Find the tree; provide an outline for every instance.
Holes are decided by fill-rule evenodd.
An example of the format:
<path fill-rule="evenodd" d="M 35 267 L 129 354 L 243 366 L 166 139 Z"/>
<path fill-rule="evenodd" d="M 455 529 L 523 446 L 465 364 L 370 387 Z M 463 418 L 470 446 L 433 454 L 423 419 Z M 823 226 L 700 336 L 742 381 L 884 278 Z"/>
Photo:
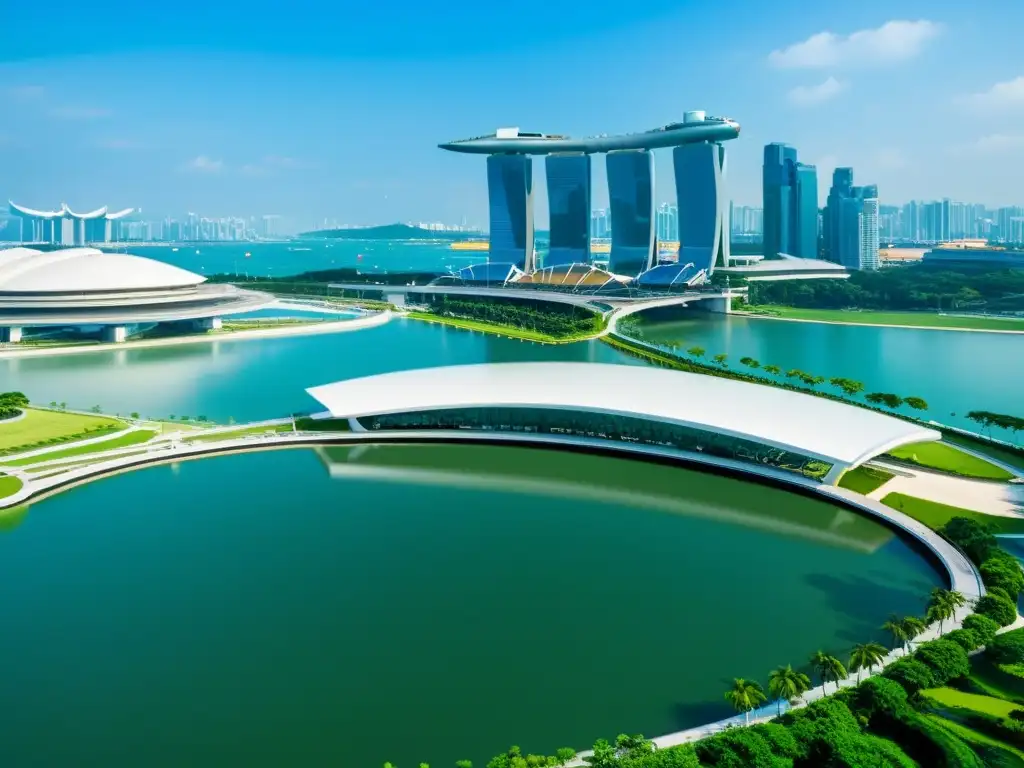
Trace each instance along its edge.
<path fill-rule="evenodd" d="M 889 618 L 881 627 L 882 630 L 888 632 L 893 639 L 894 648 L 901 647 L 905 650 L 908 638 L 906 625 L 903 620 L 892 613 Z"/>
<path fill-rule="evenodd" d="M 905 642 L 906 643 L 905 652 L 909 652 L 912 642 L 927 629 L 927 625 L 919 618 L 915 616 L 907 616 L 902 621 L 904 633 L 906 637 Z"/>
<path fill-rule="evenodd" d="M 66 410 L 67 406 L 66 402 L 62 401 L 59 405 L 60 410 Z"/>
<path fill-rule="evenodd" d="M 786 378 L 801 378 L 806 375 L 804 372 L 799 369 L 794 368 L 789 370 L 785 374 Z"/>
<path fill-rule="evenodd" d="M 862 382 L 847 378 L 839 377 L 829 378 L 830 385 L 843 391 L 848 396 L 854 396 L 865 389 Z"/>
<path fill-rule="evenodd" d="M 835 682 L 838 691 L 838 682 L 848 676 L 848 672 L 840 660 L 836 657 L 819 650 L 811 657 L 810 662 L 812 668 L 822 681 L 823 689 L 829 680 Z"/>
<path fill-rule="evenodd" d="M 924 411 L 928 410 L 929 407 L 927 401 L 919 397 L 912 396 L 904 398 L 903 402 L 912 409 Z"/>
<path fill-rule="evenodd" d="M 987 616 L 975 613 L 968 616 L 963 620 L 962 625 L 963 629 L 972 631 L 976 634 L 981 645 L 987 645 L 995 637 L 1000 625 L 995 621 Z"/>
<path fill-rule="evenodd" d="M 727 367 L 727 362 L 728 354 L 717 354 L 712 358 L 713 362 L 723 368 Z"/>
<path fill-rule="evenodd" d="M 938 621 L 940 626 L 940 634 L 942 633 L 944 621 L 955 617 L 957 609 L 966 605 L 967 601 L 962 593 L 945 589 L 940 587 L 932 589 L 928 610 L 926 615 L 929 621 Z"/>
<path fill-rule="evenodd" d="M 1024 633 L 1020 630 L 1015 630 L 996 636 L 986 645 L 985 657 L 996 664 L 1019 664 L 1024 662 Z"/>
<path fill-rule="evenodd" d="M 772 671 L 769 676 L 768 688 L 769 692 L 777 701 L 779 715 L 781 715 L 781 703 L 783 699 L 791 703 L 799 698 L 811 688 L 809 677 L 804 673 L 793 670 L 791 664 L 784 667 L 780 666 Z"/>
<path fill-rule="evenodd" d="M 133 420 L 138 420 L 140 417 L 139 413 L 134 411 L 130 413 L 130 418 L 135 419 Z"/>
<path fill-rule="evenodd" d="M 983 562 L 980 567 L 983 582 L 990 590 L 994 588 L 1002 588 L 1007 592 L 1010 598 L 1015 599 L 1024 589 L 1024 572 L 1012 556 L 1006 558 L 998 556 L 993 556 Z"/>
<path fill-rule="evenodd" d="M 870 393 L 864 396 L 868 402 L 877 405 L 883 405 L 891 409 L 899 408 L 903 403 L 903 399 L 895 394 L 887 393 Z"/>
<path fill-rule="evenodd" d="M 939 639 L 923 643 L 915 653 L 914 658 L 926 665 L 933 672 L 935 685 L 943 685 L 952 680 L 966 676 L 970 670 L 970 661 L 966 651 L 957 643 L 943 639 Z"/>
<path fill-rule="evenodd" d="M 48 404 L 50 408 L 55 409 L 58 407 L 58 403 L 56 401 L 52 401 Z"/>
<path fill-rule="evenodd" d="M 593 746 L 593 752 L 592 756 L 584 758 L 586 762 L 595 768 L 615 768 L 618 764 L 618 759 L 615 747 L 609 743 L 606 739 L 598 739 Z"/>
<path fill-rule="evenodd" d="M 96 404 L 98 405 L 93 405 L 90 410 L 93 413 L 101 413 L 102 410 L 100 405 Z"/>
<path fill-rule="evenodd" d="M 933 672 L 926 664 L 912 656 L 908 656 L 900 659 L 887 667 L 881 675 L 898 683 L 910 694 L 935 686 L 935 680 Z"/>
<path fill-rule="evenodd" d="M 778 366 L 769 364 L 764 366 L 763 370 L 767 373 L 774 376 L 780 374 L 781 370 Z"/>
<path fill-rule="evenodd" d="M 698 346 L 694 346 L 687 349 L 687 353 L 692 356 L 697 358 L 704 357 L 706 350 L 702 347 Z"/>
<path fill-rule="evenodd" d="M 860 672 L 866 668 L 869 670 L 884 659 L 887 653 L 887 649 L 878 643 L 870 642 L 856 645 L 852 649 L 849 667 L 851 671 L 858 671 L 858 684 L 861 678 Z"/>
<path fill-rule="evenodd" d="M 746 356 L 740 359 L 740 363 L 751 368 L 756 368 L 760 367 L 760 363 L 756 359 Z"/>
<path fill-rule="evenodd" d="M 558 762 L 558 764 L 563 766 L 574 759 L 576 755 L 576 751 L 571 748 L 563 747 L 556 750 L 555 757 Z"/>
<path fill-rule="evenodd" d="M 1002 627 L 1008 626 L 1016 620 L 1017 616 L 1016 606 L 1010 601 L 992 594 L 987 594 L 979 599 L 975 606 L 976 614 L 992 619 Z"/>
<path fill-rule="evenodd" d="M 977 520 L 960 516 L 952 518 L 940 529 L 940 533 L 962 549 L 977 565 L 985 562 L 997 548 L 997 544 L 991 524 L 981 522 Z"/>
<path fill-rule="evenodd" d="M 455 762 L 455 768 L 472 768 L 472 761 L 468 760 L 460 760 Z"/>
<path fill-rule="evenodd" d="M 725 693 L 725 698 L 737 712 L 745 713 L 745 722 L 749 725 L 749 712 L 766 701 L 766 696 L 759 683 L 741 678 L 734 679 L 732 688 Z"/>

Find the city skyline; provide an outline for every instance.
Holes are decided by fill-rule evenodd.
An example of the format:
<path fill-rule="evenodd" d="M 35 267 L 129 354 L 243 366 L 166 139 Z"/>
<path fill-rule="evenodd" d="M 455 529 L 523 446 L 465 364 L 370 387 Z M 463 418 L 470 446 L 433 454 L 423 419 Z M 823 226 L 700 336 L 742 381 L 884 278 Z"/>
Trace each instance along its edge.
<path fill-rule="evenodd" d="M 449 163 L 435 150 L 436 143 L 507 124 L 584 136 L 670 122 L 695 106 L 738 118 L 745 130 L 729 157 L 732 201 L 741 206 L 759 203 L 760 148 L 772 141 L 791 143 L 825 180 L 835 166 L 850 166 L 878 183 L 888 201 L 956 195 L 994 207 L 1015 204 L 1013 184 L 999 171 L 1024 148 L 1013 126 L 1023 104 L 1021 74 L 997 56 L 1001 38 L 1024 11 L 983 2 L 980 7 L 938 9 L 923 3 L 864 3 L 849 9 L 806 9 L 786 1 L 769 10 L 750 4 L 729 17 L 729 35 L 710 34 L 722 24 L 719 12 L 688 3 L 657 2 L 628 12 L 603 3 L 591 4 L 564 29 L 531 29 L 531 35 L 491 35 L 484 47 L 476 30 L 526 18 L 532 5 L 462 13 L 456 7 L 430 19 L 439 32 L 419 41 L 412 28 L 427 21 L 415 7 L 397 28 L 359 16 L 368 34 L 332 50 L 327 41 L 341 29 L 346 10 L 317 3 L 318 31 L 277 15 L 223 16 L 171 32 L 151 13 L 118 14 L 116 1 L 102 25 L 71 5 L 66 11 L 68 27 L 79 31 L 50 56 L 15 38 L 0 56 L 3 114 L 0 118 L 0 195 L 27 201 L 51 199 L 57 190 L 75 211 L 97 198 L 160 212 L 202 210 L 219 217 L 238 211 L 274 211 L 297 221 L 296 230 L 332 216 L 350 222 L 486 220 L 485 184 L 468 158 Z M 695 78 L 672 54 L 681 38 L 694 57 L 714 53 L 724 65 Z M 35 29 L 44 10 L 20 5 L 9 14 L 10 29 Z M 604 169 L 594 168 L 595 206 L 606 207 Z M 997 29 L 979 23 L 988 5 L 1005 21 Z M 547 203 L 538 177 L 538 226 L 545 227 Z M 674 202 L 672 184 L 658 184 L 656 203 Z M 672 178 L 671 158 L 658 158 L 655 177 Z M 909 120 L 913 135 L 891 129 Z"/>

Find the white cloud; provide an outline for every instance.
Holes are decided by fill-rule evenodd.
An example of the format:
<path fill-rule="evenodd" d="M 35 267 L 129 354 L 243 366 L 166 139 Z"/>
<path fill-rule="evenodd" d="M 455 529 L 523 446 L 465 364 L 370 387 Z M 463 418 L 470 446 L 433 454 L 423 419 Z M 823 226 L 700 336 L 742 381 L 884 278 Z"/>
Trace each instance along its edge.
<path fill-rule="evenodd" d="M 981 108 L 994 108 L 1024 105 L 1024 75 L 1011 80 L 997 83 L 986 91 L 974 94 L 962 100 Z"/>
<path fill-rule="evenodd" d="M 56 118 L 64 120 L 92 120 L 107 117 L 111 114 L 109 110 L 98 107 L 70 106 L 64 106 L 60 107 L 55 107 L 50 110 L 50 115 Z"/>
<path fill-rule="evenodd" d="M 218 173 L 224 170 L 225 166 L 223 161 L 212 159 L 204 155 L 200 155 L 191 160 L 186 163 L 185 168 L 187 170 L 199 173 Z"/>
<path fill-rule="evenodd" d="M 847 36 L 838 35 L 827 31 L 814 34 L 806 40 L 769 54 L 769 62 L 778 68 L 817 68 L 847 66 L 865 67 L 899 62 L 914 58 L 922 52 L 927 42 L 940 34 L 940 25 L 926 20 L 912 21 L 892 20 L 875 29 L 860 30 Z"/>
<path fill-rule="evenodd" d="M 798 86 L 790 90 L 787 95 L 791 103 L 801 106 L 808 106 L 824 102 L 833 98 L 843 91 L 845 86 L 833 77 L 829 77 L 820 84 L 812 86 Z"/>

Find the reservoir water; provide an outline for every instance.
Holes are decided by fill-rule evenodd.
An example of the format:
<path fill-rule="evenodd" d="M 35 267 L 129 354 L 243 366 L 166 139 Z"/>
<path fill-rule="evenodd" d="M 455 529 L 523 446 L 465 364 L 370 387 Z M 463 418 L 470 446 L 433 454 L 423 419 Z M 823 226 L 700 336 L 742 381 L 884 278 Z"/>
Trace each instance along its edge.
<path fill-rule="evenodd" d="M 384 762 L 446 766 L 466 757 L 478 765 L 515 742 L 531 752 L 587 744 L 623 732 L 657 735 L 728 715 L 722 695 L 734 675 L 764 680 L 773 666 L 800 666 L 819 647 L 845 656 L 854 643 L 883 638 L 878 628 L 890 611 L 919 614 L 939 576 L 932 566 L 884 526 L 822 502 L 735 480 L 619 459 L 512 448 L 390 446 L 268 451 L 151 468 L 95 482 L 36 504 L 0 532 L 0 577 L 5 593 L 0 653 L 7 662 L 0 692 L 0 766 L 103 768 L 113 765 L 378 768 Z M 218 370 L 214 357 L 210 382 L 245 369 Z M 264 376 L 283 370 L 269 351 Z M 171 380 L 167 387 L 204 386 L 197 381 Z M 261 412 L 267 399 L 244 406 Z M 273 378 L 247 386 L 279 386 Z"/>

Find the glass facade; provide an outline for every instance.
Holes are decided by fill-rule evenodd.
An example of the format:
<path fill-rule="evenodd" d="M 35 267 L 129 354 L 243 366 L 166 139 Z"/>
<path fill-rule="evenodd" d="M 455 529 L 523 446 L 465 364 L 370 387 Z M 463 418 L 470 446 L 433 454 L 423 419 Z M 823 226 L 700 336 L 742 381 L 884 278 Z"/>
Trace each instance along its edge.
<path fill-rule="evenodd" d="M 706 142 L 678 146 L 673 151 L 673 162 L 678 201 L 680 246 L 678 259 L 680 263 L 691 263 L 711 274 L 715 266 L 726 266 L 728 262 L 728 242 L 727 205 L 724 192 L 724 146 Z"/>
<path fill-rule="evenodd" d="M 590 262 L 591 174 L 591 156 L 581 155 L 550 155 L 545 160 L 550 222 L 550 239 L 549 250 L 544 263 L 548 267 Z"/>
<path fill-rule="evenodd" d="M 614 274 L 633 277 L 648 269 L 652 262 L 655 250 L 654 215 L 654 175 L 653 156 L 650 151 L 615 151 L 606 156 L 607 172 L 611 214 L 611 247 L 609 258 L 608 270 Z"/>
<path fill-rule="evenodd" d="M 490 229 L 489 262 L 513 265 L 524 271 L 532 271 L 534 245 L 533 194 L 532 158 L 524 155 L 489 155 L 487 162 Z"/>
<path fill-rule="evenodd" d="M 775 258 L 782 254 L 804 258 L 816 258 L 818 254 L 818 229 L 817 176 L 815 167 L 797 162 L 797 151 L 792 147 L 778 142 L 765 145 L 763 166 L 764 254 L 766 258 Z"/>
<path fill-rule="evenodd" d="M 462 268 L 458 271 L 457 275 L 463 282 L 470 283 L 497 284 L 502 285 L 512 276 L 519 274 L 511 264 L 505 263 L 483 263 Z"/>
<path fill-rule="evenodd" d="M 561 435 L 670 448 L 781 469 L 822 480 L 833 465 L 810 457 L 740 438 L 694 428 L 641 418 L 622 415 L 547 408 L 484 407 L 480 408 L 446 409 L 364 417 L 357 419 L 366 430 L 478 430 L 511 433 L 527 433 Z"/>
<path fill-rule="evenodd" d="M 818 258 L 818 217 L 819 219 L 817 172 L 815 166 L 798 163 L 796 167 L 796 198 L 797 210 L 796 214 L 795 251 L 792 255 L 802 258 Z"/>
<path fill-rule="evenodd" d="M 638 276 L 636 283 L 640 288 L 659 289 L 675 289 L 682 291 L 693 284 L 703 281 L 706 273 L 697 269 L 692 263 L 682 264 L 676 263 L 658 265 Z"/>

